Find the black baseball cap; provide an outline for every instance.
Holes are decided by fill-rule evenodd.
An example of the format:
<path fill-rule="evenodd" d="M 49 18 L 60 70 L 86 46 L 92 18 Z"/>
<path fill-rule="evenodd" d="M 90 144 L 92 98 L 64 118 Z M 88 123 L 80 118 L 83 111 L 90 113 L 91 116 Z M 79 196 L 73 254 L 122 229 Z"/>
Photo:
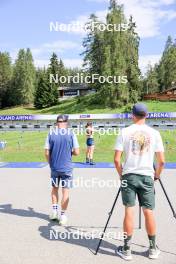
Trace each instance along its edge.
<path fill-rule="evenodd" d="M 142 103 L 137 103 L 133 106 L 132 110 L 132 114 L 135 116 L 144 117 L 148 114 L 148 110 L 146 105 Z"/>
<path fill-rule="evenodd" d="M 57 116 L 57 120 L 56 121 L 58 122 L 60 121 L 64 122 L 68 122 L 68 115 L 62 114 Z"/>

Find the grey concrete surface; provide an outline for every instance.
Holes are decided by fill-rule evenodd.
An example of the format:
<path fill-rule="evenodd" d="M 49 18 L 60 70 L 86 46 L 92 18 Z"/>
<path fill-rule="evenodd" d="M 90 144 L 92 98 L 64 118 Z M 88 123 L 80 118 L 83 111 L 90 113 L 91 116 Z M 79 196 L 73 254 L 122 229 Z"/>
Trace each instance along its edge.
<path fill-rule="evenodd" d="M 116 173 L 114 169 L 74 169 L 74 175 L 76 183 L 82 182 L 82 186 L 73 188 L 70 195 L 70 203 L 68 213 L 69 221 L 66 227 L 61 227 L 57 223 L 48 221 L 48 216 L 51 207 L 50 202 L 50 190 L 49 167 L 38 169 L 0 169 L 0 264 L 49 264 L 53 263 L 66 264 L 78 263 L 85 264 L 108 264 L 123 263 L 125 262 L 116 255 L 116 247 L 122 244 L 121 238 L 123 215 L 124 211 L 120 197 L 115 208 L 107 233 L 109 237 L 106 237 L 97 256 L 93 254 L 98 242 L 98 233 L 102 231 L 112 205 L 118 190 L 117 186 L 110 187 L 110 180 L 114 181 L 118 184 Z M 163 264 L 176 264 L 176 220 L 172 214 L 160 185 L 156 182 L 156 208 L 155 212 L 157 224 L 157 243 L 161 250 L 160 258 L 153 262 Z M 130 263 L 152 263 L 147 257 L 148 242 L 143 217 L 142 218 L 142 229 L 138 230 L 138 205 L 136 205 L 136 212 L 135 216 L 136 226 L 132 244 L 133 256 L 133 261 Z M 174 206 L 176 207 L 176 171 L 172 170 L 165 170 L 162 177 L 164 185 Z M 90 179 L 94 181 L 94 186 L 90 186 Z M 91 238 L 87 236 L 91 234 L 96 234 Z M 109 183 L 108 187 L 103 185 Z"/>

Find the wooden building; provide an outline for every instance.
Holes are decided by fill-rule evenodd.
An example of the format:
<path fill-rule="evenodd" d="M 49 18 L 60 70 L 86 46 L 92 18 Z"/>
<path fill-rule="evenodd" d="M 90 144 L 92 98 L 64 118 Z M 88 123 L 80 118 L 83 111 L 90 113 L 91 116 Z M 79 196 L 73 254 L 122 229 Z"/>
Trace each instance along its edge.
<path fill-rule="evenodd" d="M 160 93 L 147 94 L 144 96 L 144 100 L 152 100 L 167 101 L 176 101 L 176 86 L 173 87 L 164 91 Z"/>
<path fill-rule="evenodd" d="M 97 92 L 95 90 L 90 88 L 86 86 L 74 86 L 72 87 L 61 87 L 58 89 L 59 95 L 59 99 L 62 100 L 78 96 L 82 96 L 93 93 Z"/>

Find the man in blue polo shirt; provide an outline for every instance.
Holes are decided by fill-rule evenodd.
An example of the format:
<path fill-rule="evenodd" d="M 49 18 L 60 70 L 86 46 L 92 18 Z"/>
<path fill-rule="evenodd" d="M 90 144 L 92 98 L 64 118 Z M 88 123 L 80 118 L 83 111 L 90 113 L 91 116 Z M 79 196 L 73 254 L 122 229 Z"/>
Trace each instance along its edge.
<path fill-rule="evenodd" d="M 52 203 L 52 213 L 50 217 L 51 220 L 59 220 L 61 225 L 65 225 L 68 219 L 65 213 L 67 209 L 69 201 L 69 190 L 72 186 L 72 180 L 73 178 L 72 173 L 73 169 L 72 160 L 72 155 L 79 155 L 79 144 L 76 136 L 68 127 L 68 115 L 59 115 L 57 118 L 57 125 L 56 130 L 50 132 L 47 137 L 45 145 L 45 155 L 51 169 L 51 173 L 52 189 L 51 193 Z M 62 187 L 62 192 L 61 209 L 58 204 L 59 200 L 58 193 L 59 187 L 60 183 Z"/>

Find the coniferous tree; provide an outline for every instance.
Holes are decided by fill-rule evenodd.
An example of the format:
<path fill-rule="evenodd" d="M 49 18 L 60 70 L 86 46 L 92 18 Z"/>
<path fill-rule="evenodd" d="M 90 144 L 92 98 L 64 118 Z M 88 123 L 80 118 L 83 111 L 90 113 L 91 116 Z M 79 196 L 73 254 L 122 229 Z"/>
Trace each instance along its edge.
<path fill-rule="evenodd" d="M 127 39 L 128 37 L 126 52 L 127 50 L 127 57 L 126 55 L 127 61 L 127 72 L 129 91 L 129 95 L 131 99 L 131 102 L 134 103 L 141 97 L 142 93 L 142 84 L 139 78 L 141 74 L 139 67 L 139 44 L 140 40 L 138 35 L 135 30 L 136 29 L 136 25 L 133 20 L 132 15 L 129 20 L 128 29 L 128 34 Z"/>
<path fill-rule="evenodd" d="M 23 103 L 23 91 L 25 84 L 26 73 L 25 70 L 25 51 L 24 49 L 20 49 L 18 53 L 17 59 L 16 59 L 14 67 L 12 80 L 11 85 L 11 96 L 10 101 L 11 105 L 22 105 Z"/>
<path fill-rule="evenodd" d="M 166 52 L 167 54 L 167 52 L 173 45 L 173 41 L 171 36 L 169 35 L 166 42 L 163 54 L 163 56 Z"/>
<path fill-rule="evenodd" d="M 169 89 L 172 85 L 172 83 L 176 83 L 176 46 L 173 44 L 168 50 L 165 57 L 163 62 L 164 64 L 164 83 L 165 89 Z"/>
<path fill-rule="evenodd" d="M 29 48 L 26 52 L 24 49 L 20 49 L 18 53 L 17 59 L 14 66 L 13 75 L 11 85 L 11 92 L 10 90 L 11 97 L 10 101 L 11 105 L 17 105 L 28 104 L 33 103 L 35 86 L 35 68 L 33 64 L 33 60 L 32 55 Z"/>
<path fill-rule="evenodd" d="M 109 11 L 106 18 L 106 25 L 110 24 L 120 26 L 119 30 L 116 29 L 109 31 L 107 29 L 103 32 L 97 29 L 98 30 L 89 33 L 87 39 L 82 43 L 86 50 L 84 54 L 84 61 L 87 67 L 87 71 L 91 74 L 92 73 L 97 73 L 106 77 L 110 76 L 119 77 L 127 77 L 128 83 L 121 82 L 123 81 L 109 83 L 107 82 L 102 84 L 97 82 L 96 87 L 99 91 L 100 99 L 103 98 L 103 102 L 108 105 L 112 107 L 120 106 L 129 102 L 133 102 L 137 100 L 141 93 L 140 72 L 138 64 L 138 58 L 139 38 L 135 30 L 135 25 L 131 17 L 129 23 L 129 29 L 125 31 L 122 29 L 122 25 L 126 24 L 127 21 L 124 15 L 123 6 L 117 4 L 117 1 L 111 0 L 110 2 Z M 96 16 L 92 15 L 91 17 L 93 21 L 98 21 Z"/>
<path fill-rule="evenodd" d="M 111 76 L 115 76 L 119 77 L 126 76 L 127 74 L 126 48 L 127 37 L 127 33 L 126 32 L 122 32 L 121 29 L 120 30 L 109 32 L 110 31 L 104 33 L 108 33 L 107 34 L 108 45 L 110 46 L 111 54 Z M 128 103 L 129 99 L 129 93 L 128 89 L 127 84 L 123 83 L 120 80 L 119 83 L 113 83 L 111 90 L 111 94 L 109 100 L 110 105 L 114 108 L 114 107 L 123 105 L 124 103 Z M 110 11 L 107 16 L 106 21 L 107 24 L 113 24 L 121 25 L 126 23 L 126 21 L 123 10 L 123 6 L 119 5 L 117 5 L 116 1 L 111 1 L 110 4 Z"/>
<path fill-rule="evenodd" d="M 2 108 L 8 106 L 8 92 L 10 87 L 10 83 L 12 75 L 12 69 L 11 60 L 9 54 L 5 52 L 6 53 L 1 53 L 0 51 L 0 108 Z"/>
<path fill-rule="evenodd" d="M 60 58 L 58 70 L 58 75 L 59 77 L 63 76 L 67 77 L 68 76 L 68 72 L 65 67 L 63 62 Z M 65 86 L 69 84 L 66 83 L 60 83 L 59 81 L 59 87 Z"/>
<path fill-rule="evenodd" d="M 29 48 L 26 50 L 25 59 L 25 68 L 26 76 L 24 86 L 22 92 L 22 98 L 23 104 L 28 104 L 33 103 L 34 99 L 35 84 L 36 78 L 36 71 L 34 65 L 32 54 Z"/>
<path fill-rule="evenodd" d="M 146 94 L 150 94 L 159 92 L 159 85 L 157 71 L 157 66 L 156 64 L 153 68 L 151 65 L 148 65 L 148 67 L 147 76 L 148 76 L 146 81 L 145 84 L 146 89 L 145 92 Z"/>
<path fill-rule="evenodd" d="M 49 103 L 49 106 L 52 106 L 57 104 L 58 103 L 58 99 L 59 95 L 58 93 L 59 83 L 52 81 L 50 84 L 50 76 L 51 74 L 56 77 L 58 75 L 59 78 L 59 63 L 57 55 L 54 53 L 53 53 L 50 59 L 50 62 L 47 73 L 48 75 L 48 85 L 50 90 L 50 94 L 48 99 Z"/>
<path fill-rule="evenodd" d="M 146 77 L 144 81 L 144 85 L 150 88 L 146 89 L 152 92 L 157 92 L 155 91 L 162 92 L 170 88 L 171 88 L 173 83 L 175 83 L 176 85 L 176 46 L 173 41 L 171 37 L 172 36 L 169 36 L 166 42 L 165 48 L 162 55 L 161 59 L 158 65 L 157 64 L 152 68 L 150 68 L 146 75 Z M 153 87 L 151 87 L 151 84 L 153 84 Z M 145 91 L 146 91 L 145 87 L 144 87 Z"/>
<path fill-rule="evenodd" d="M 168 55 L 170 52 L 170 50 L 173 46 L 173 44 L 171 36 L 168 36 L 168 38 L 166 42 L 164 51 L 163 52 L 162 57 L 158 66 L 157 70 L 158 74 L 158 78 L 160 86 L 160 91 L 163 91 L 168 88 L 166 88 L 168 84 L 166 84 L 166 80 L 167 76 L 166 75 L 166 70 L 167 72 L 166 66 L 168 62 Z M 169 68 L 169 71 L 173 69 Z"/>
<path fill-rule="evenodd" d="M 115 10 L 117 7 L 117 1 L 115 0 L 110 0 L 110 3 L 109 10 Z"/>
<path fill-rule="evenodd" d="M 91 75 L 96 74 L 101 75 L 103 65 L 104 53 L 104 45 L 105 43 L 104 38 L 104 34 L 98 30 L 100 23 L 97 18 L 94 14 L 91 14 L 89 20 L 87 24 L 88 34 L 86 38 L 84 38 L 83 42 L 83 46 L 85 50 L 82 54 L 83 56 L 84 54 L 84 62 L 83 64 L 84 72 Z M 99 90 L 100 87 L 98 81 L 95 81 L 95 83 L 91 83 L 91 88 L 95 88 L 95 89 Z"/>
<path fill-rule="evenodd" d="M 47 73 L 44 68 L 44 70 L 38 70 L 37 75 L 36 89 L 35 94 L 34 102 L 34 106 L 39 109 L 50 106 L 50 88 L 48 84 L 48 78 Z"/>
<path fill-rule="evenodd" d="M 55 79 L 56 80 L 60 78 L 61 76 L 65 76 L 67 75 L 67 71 L 64 66 L 62 59 L 58 60 L 57 54 L 53 53 L 50 59 L 50 63 L 48 69 L 46 70 L 39 70 L 37 74 L 37 82 L 35 96 L 34 104 L 36 108 L 42 108 L 52 106 L 57 104 L 58 102 L 59 93 L 58 91 L 59 87 L 63 86 L 64 85 L 59 82 L 53 80 Z M 50 82 L 50 75 L 51 75 L 55 78 L 52 78 L 52 82 Z"/>

